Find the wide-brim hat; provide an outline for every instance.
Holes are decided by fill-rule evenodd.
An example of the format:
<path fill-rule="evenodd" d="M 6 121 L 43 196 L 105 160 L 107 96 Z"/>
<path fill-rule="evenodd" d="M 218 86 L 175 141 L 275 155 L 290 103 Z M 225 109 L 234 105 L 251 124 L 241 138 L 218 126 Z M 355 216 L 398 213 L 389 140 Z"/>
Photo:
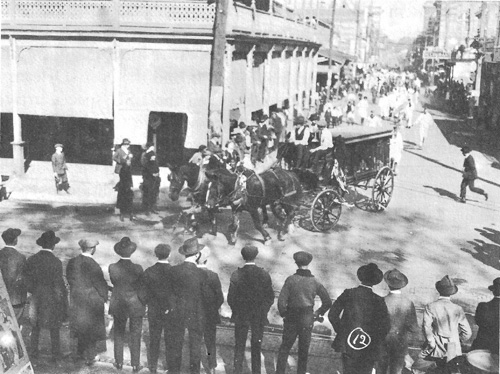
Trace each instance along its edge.
<path fill-rule="evenodd" d="M 114 245 L 114 249 L 115 253 L 122 257 L 128 258 L 129 257 L 134 253 L 137 247 L 136 243 L 132 242 L 130 238 L 128 237 L 123 237 L 119 242 Z"/>
<path fill-rule="evenodd" d="M 92 248 L 96 247 L 99 243 L 99 241 L 91 239 L 83 239 L 78 242 L 78 243 L 81 248 L 84 249 Z"/>
<path fill-rule="evenodd" d="M 198 239 L 195 237 L 186 240 L 183 245 L 179 248 L 178 252 L 182 255 L 187 256 L 193 255 L 199 253 L 200 251 L 204 246 L 204 245 L 198 243 Z"/>
<path fill-rule="evenodd" d="M 49 249 L 53 247 L 56 244 L 60 242 L 60 238 L 56 236 L 54 231 L 50 230 L 48 230 L 42 234 L 40 238 L 37 239 L 36 244 L 40 246 L 45 249 Z"/>
<path fill-rule="evenodd" d="M 440 281 L 436 282 L 435 286 L 437 290 L 441 296 L 450 296 L 455 294 L 458 292 L 458 288 L 454 283 L 452 279 L 447 275 L 446 274 Z"/>
<path fill-rule="evenodd" d="M 305 251 L 300 251 L 293 254 L 293 258 L 295 262 L 298 266 L 307 266 L 312 261 L 313 257 L 313 255 Z"/>
<path fill-rule="evenodd" d="M 408 283 L 408 278 L 402 273 L 398 270 L 396 269 L 395 269 L 387 271 L 384 275 L 384 279 L 390 288 L 395 289 L 400 289 L 405 287 Z"/>
<path fill-rule="evenodd" d="M 131 143 L 129 139 L 128 138 L 124 138 L 121 143 L 121 145 L 130 145 Z"/>
<path fill-rule="evenodd" d="M 63 144 L 59 143 L 58 143 L 54 145 L 54 148 L 59 148 L 57 147 L 64 148 Z"/>
<path fill-rule="evenodd" d="M 493 284 L 488 287 L 489 290 L 494 292 L 497 291 L 497 293 L 500 289 L 500 277 L 495 279 L 494 278 Z"/>
<path fill-rule="evenodd" d="M 357 276 L 360 281 L 365 285 L 372 286 L 378 284 L 382 281 L 383 277 L 383 272 L 379 269 L 377 265 L 373 263 L 369 263 L 360 267 L 357 272 Z"/>
<path fill-rule="evenodd" d="M 21 236 L 21 230 L 16 228 L 9 228 L 3 232 L 2 235 L 1 234 L 3 240 L 7 243 L 12 243 L 20 234 Z"/>

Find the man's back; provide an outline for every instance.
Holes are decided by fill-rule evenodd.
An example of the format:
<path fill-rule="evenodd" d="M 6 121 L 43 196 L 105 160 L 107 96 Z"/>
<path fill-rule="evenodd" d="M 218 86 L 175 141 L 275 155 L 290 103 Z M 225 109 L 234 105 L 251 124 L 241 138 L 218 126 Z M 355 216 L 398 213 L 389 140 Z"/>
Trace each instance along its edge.
<path fill-rule="evenodd" d="M 418 328 L 415 307 L 412 301 L 400 294 L 391 293 L 384 298 L 389 314 L 391 326 L 389 334 L 399 335 L 402 339 L 405 334 L 411 332 L 416 332 Z"/>
<path fill-rule="evenodd" d="M 26 262 L 26 257 L 20 253 L 13 247 L 6 247 L 0 250 L 0 270 L 10 298 L 12 305 L 18 305 L 26 301 L 26 290 L 22 278 L 22 276 Z"/>

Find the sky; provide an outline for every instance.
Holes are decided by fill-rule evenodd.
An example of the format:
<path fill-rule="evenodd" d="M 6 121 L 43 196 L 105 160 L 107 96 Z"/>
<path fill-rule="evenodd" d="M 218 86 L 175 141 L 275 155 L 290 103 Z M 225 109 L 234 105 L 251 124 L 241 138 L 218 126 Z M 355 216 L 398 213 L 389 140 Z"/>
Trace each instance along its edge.
<path fill-rule="evenodd" d="M 423 30 L 423 5 L 427 0 L 373 0 L 373 4 L 376 6 L 380 6 L 383 10 L 381 17 L 381 26 L 382 32 L 388 36 L 390 40 L 397 41 L 404 37 L 415 37 Z M 366 6 L 369 6 L 371 0 L 361 0 L 362 4 L 366 2 Z"/>

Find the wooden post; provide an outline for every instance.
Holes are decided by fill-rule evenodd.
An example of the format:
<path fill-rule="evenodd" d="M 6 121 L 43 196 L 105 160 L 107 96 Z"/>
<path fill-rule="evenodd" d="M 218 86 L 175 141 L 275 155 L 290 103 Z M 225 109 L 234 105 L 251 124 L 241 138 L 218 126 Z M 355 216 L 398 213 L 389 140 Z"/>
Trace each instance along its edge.
<path fill-rule="evenodd" d="M 253 94 L 253 67 L 254 59 L 253 55 L 255 50 L 255 46 L 252 47 L 247 54 L 246 59 L 246 68 L 245 91 L 245 123 L 249 124 L 251 120 L 251 109 L 249 108 L 250 98 Z"/>
<path fill-rule="evenodd" d="M 226 34 L 228 6 L 228 0 L 216 0 L 216 8 L 214 32 L 214 37 L 211 60 L 210 83 L 209 112 L 208 110 L 208 130 L 209 136 L 213 133 L 222 134 L 222 110 L 224 90 L 224 82 L 226 39 Z"/>
<path fill-rule="evenodd" d="M 327 101 L 329 101 L 332 82 L 332 60 L 334 32 L 335 19 L 336 1 L 337 0 L 333 0 L 332 10 L 329 43 L 329 59 L 328 63 L 327 82 Z"/>
<path fill-rule="evenodd" d="M 18 80 L 17 71 L 18 55 L 16 39 L 13 37 L 9 37 L 10 45 L 11 70 L 12 84 L 12 104 L 13 126 L 13 142 L 11 142 L 13 153 L 13 174 L 19 176 L 23 175 L 25 173 L 24 166 L 24 142 L 22 139 L 22 128 L 21 119 L 18 113 Z"/>
<path fill-rule="evenodd" d="M 297 66 L 296 62 L 297 52 L 297 48 L 294 48 L 290 58 L 289 91 L 288 93 L 289 97 L 290 116 L 293 122 L 294 118 L 295 119 L 294 115 L 295 103 L 295 96 L 296 94 L 294 90 L 296 86 L 297 80 Z"/>

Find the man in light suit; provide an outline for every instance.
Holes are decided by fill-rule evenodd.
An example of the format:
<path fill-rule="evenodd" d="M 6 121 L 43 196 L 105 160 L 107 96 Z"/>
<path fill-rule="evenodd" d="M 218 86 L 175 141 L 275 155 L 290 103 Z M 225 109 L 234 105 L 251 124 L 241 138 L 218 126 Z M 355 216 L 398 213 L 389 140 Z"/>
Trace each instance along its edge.
<path fill-rule="evenodd" d="M 9 228 L 2 233 L 2 238 L 4 241 L 6 246 L 0 250 L 0 270 L 9 295 L 10 300 L 17 318 L 19 318 L 22 313 L 27 297 L 27 293 L 25 285 L 23 281 L 23 273 L 26 263 L 26 257 L 17 250 L 18 238 L 21 234 L 21 230 L 16 228 Z"/>
<path fill-rule="evenodd" d="M 161 335 L 164 333 L 165 346 L 167 347 L 170 340 L 170 322 L 169 315 L 165 313 L 168 309 L 169 293 L 170 288 L 167 287 L 169 274 L 172 268 L 168 260 L 172 248 L 166 244 L 160 244 L 155 247 L 154 252 L 158 260 L 154 265 L 145 270 L 143 279 L 146 291 L 146 303 L 148 307 L 148 317 L 150 336 L 149 357 L 148 359 L 149 371 L 153 374 L 157 373 L 157 365 L 159 356 Z M 166 354 L 167 367 L 170 361 L 170 353 L 167 349 Z"/>
<path fill-rule="evenodd" d="M 420 355 L 413 365 L 413 369 L 419 372 L 424 371 L 436 366 L 442 370 L 446 370 L 446 364 L 456 357 L 462 355 L 461 344 L 465 342 L 470 338 L 472 334 L 470 326 L 465 316 L 464 310 L 459 305 L 455 304 L 451 301 L 450 297 L 458 292 L 458 288 L 447 274 L 440 281 L 436 282 L 435 286 L 440 295 L 438 299 L 425 307 L 423 319 L 423 330 L 426 341 L 426 345 Z"/>
<path fill-rule="evenodd" d="M 405 357 L 408 353 L 408 348 L 409 334 L 418 332 L 418 326 L 416 312 L 413 302 L 401 294 L 401 289 L 405 287 L 408 283 L 408 278 L 397 269 L 387 271 L 384 275 L 384 281 L 389 285 L 390 293 L 384 298 L 388 309 L 391 327 L 385 339 L 385 358 L 381 366 L 381 372 L 385 374 L 401 374 L 405 364 Z"/>
<path fill-rule="evenodd" d="M 465 158 L 463 166 L 463 177 L 460 188 L 460 197 L 459 202 L 464 203 L 466 202 L 466 191 L 467 185 L 471 191 L 484 196 L 485 200 L 488 200 L 488 194 L 482 189 L 478 188 L 474 186 L 475 179 L 479 178 L 478 177 L 477 170 L 475 164 L 474 158 L 472 156 L 470 147 L 466 146 L 460 149 Z"/>
<path fill-rule="evenodd" d="M 476 339 L 474 341 L 471 348 L 472 350 L 481 349 L 489 350 L 493 354 L 499 354 L 499 315 L 500 293 L 500 278 L 496 278 L 488 288 L 493 293 L 494 297 L 490 302 L 482 302 L 478 304 L 475 315 L 475 320 L 479 328 Z"/>
<path fill-rule="evenodd" d="M 344 374 L 371 374 L 381 357 L 381 351 L 384 340 L 390 328 L 389 314 L 384 299 L 373 292 L 372 287 L 382 281 L 383 274 L 376 264 L 370 263 L 359 268 L 357 272 L 358 279 L 362 282 L 359 287 L 345 290 L 332 305 L 328 317 L 337 334 L 332 346 L 335 350 L 342 353 Z"/>
<path fill-rule="evenodd" d="M 171 320 L 171 338 L 169 341 L 167 349 L 171 354 L 171 360 L 168 370 L 170 374 L 179 374 L 181 370 L 182 356 L 182 349 L 185 331 L 187 328 L 189 335 L 189 352 L 190 356 L 189 361 L 191 374 L 200 374 L 201 352 L 201 341 L 203 336 L 204 320 L 203 298 L 202 289 L 204 286 L 204 273 L 197 267 L 196 262 L 197 255 L 204 246 L 198 243 L 197 237 L 192 238 L 187 239 L 179 249 L 179 253 L 185 257 L 185 261 L 171 268 L 167 284 L 170 289 L 169 313 Z"/>
<path fill-rule="evenodd" d="M 247 245 L 241 250 L 241 254 L 246 264 L 232 273 L 230 280 L 230 284 L 227 299 L 228 303 L 232 310 L 231 322 L 235 322 L 234 374 L 241 374 L 243 371 L 243 361 L 247 336 L 250 327 L 252 333 L 251 340 L 251 358 L 252 374 L 261 374 L 261 349 L 264 327 L 268 323 L 267 316 L 270 308 L 274 302 L 274 293 L 270 276 L 263 268 L 256 266 L 255 259 L 258 254 L 258 250 L 256 246 Z"/>
<path fill-rule="evenodd" d="M 210 255 L 210 250 L 208 247 L 204 247 L 197 256 L 196 262 L 198 267 L 205 274 L 205 278 L 203 292 L 204 322 L 204 329 L 203 336 L 207 351 L 209 369 L 212 371 L 217 367 L 216 342 L 216 326 L 221 322 L 219 310 L 224 301 L 224 297 L 222 291 L 221 284 L 218 274 L 208 269 L 206 264 Z"/>

